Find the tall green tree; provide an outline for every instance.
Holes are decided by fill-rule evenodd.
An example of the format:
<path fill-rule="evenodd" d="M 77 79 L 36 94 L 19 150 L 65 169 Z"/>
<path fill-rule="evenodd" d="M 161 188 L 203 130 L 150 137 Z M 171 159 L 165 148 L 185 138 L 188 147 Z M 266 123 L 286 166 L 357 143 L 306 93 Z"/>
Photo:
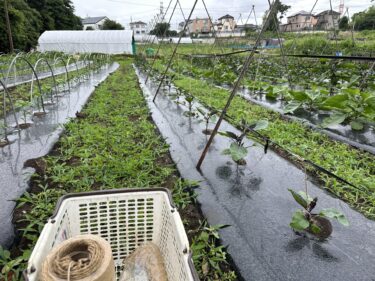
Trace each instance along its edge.
<path fill-rule="evenodd" d="M 375 30 L 375 6 L 371 6 L 370 8 L 364 11 L 354 14 L 352 18 L 355 30 Z"/>
<path fill-rule="evenodd" d="M 346 16 L 345 16 L 341 18 L 339 22 L 339 29 L 342 30 L 348 30 L 349 28 L 349 18 Z"/>
<path fill-rule="evenodd" d="M 283 4 L 280 0 L 275 0 L 275 5 L 270 14 L 270 20 L 267 28 L 266 31 L 270 31 L 274 32 L 278 30 L 280 24 L 286 13 L 291 7 L 291 6 Z M 263 24 L 265 24 L 269 10 L 268 10 L 263 17 Z"/>
<path fill-rule="evenodd" d="M 27 51 L 36 46 L 40 34 L 46 30 L 81 30 L 82 26 L 81 19 L 74 14 L 74 7 L 71 0 L 8 0 L 9 14 L 15 49 Z M 5 16 L 3 9 L 0 9 L 0 52 L 9 52 L 9 41 L 7 37 Z M 0 0 L 0 6 L 3 6 L 5 0 Z"/>
<path fill-rule="evenodd" d="M 107 19 L 104 23 L 102 27 L 102 30 L 124 30 L 124 27 L 119 23 L 113 20 Z"/>
<path fill-rule="evenodd" d="M 9 15 L 11 26 L 13 38 L 14 46 L 16 50 L 28 50 L 36 45 L 42 27 L 42 23 L 40 15 L 37 11 L 29 7 L 24 0 L 10 0 L 8 5 L 9 9 Z M 9 52 L 9 42 L 6 30 L 6 24 L 4 10 L 0 8 L 0 52 Z"/>
<path fill-rule="evenodd" d="M 176 36 L 178 32 L 170 30 L 170 24 L 166 23 L 159 23 L 157 24 L 156 24 L 154 29 L 150 31 L 151 36 L 152 35 L 155 35 L 159 37 L 166 36 Z"/>

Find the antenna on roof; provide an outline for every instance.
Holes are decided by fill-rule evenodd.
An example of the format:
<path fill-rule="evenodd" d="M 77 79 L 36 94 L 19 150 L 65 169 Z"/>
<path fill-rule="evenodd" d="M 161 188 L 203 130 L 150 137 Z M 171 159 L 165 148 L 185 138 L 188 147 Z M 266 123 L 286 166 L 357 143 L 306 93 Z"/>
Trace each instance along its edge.
<path fill-rule="evenodd" d="M 340 2 L 339 9 L 340 15 L 343 15 L 344 11 L 344 0 L 341 0 Z"/>
<path fill-rule="evenodd" d="M 161 1 L 160 4 L 160 15 L 163 15 L 164 14 L 164 10 L 163 1 Z"/>

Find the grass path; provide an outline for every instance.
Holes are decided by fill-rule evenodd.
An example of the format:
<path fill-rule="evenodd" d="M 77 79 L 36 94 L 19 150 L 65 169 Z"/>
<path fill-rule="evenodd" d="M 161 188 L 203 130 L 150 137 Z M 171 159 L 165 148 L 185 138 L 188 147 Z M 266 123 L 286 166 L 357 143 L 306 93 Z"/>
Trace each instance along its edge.
<path fill-rule="evenodd" d="M 19 200 L 14 219 L 19 235 L 19 242 L 12 248 L 10 257 L 2 256 L 0 247 L 0 268 L 7 264 L 11 264 L 0 276 L 0 280 L 5 280 L 5 276 L 17 279 L 26 262 L 32 248 L 36 242 L 47 218 L 51 215 L 59 197 L 69 192 L 78 192 L 105 189 L 162 186 L 172 190 L 174 200 L 181 213 L 194 253 L 193 259 L 201 280 L 236 280 L 236 275 L 230 268 L 224 248 L 218 245 L 217 228 L 206 226 L 195 202 L 195 195 L 190 187 L 191 183 L 180 179 L 175 166 L 170 157 L 168 147 L 158 132 L 156 126 L 152 121 L 150 114 L 138 83 L 137 77 L 132 66 L 132 60 L 119 58 L 120 68 L 96 89 L 86 107 L 80 114 L 81 118 L 72 121 L 66 125 L 66 131 L 49 156 L 29 161 L 28 165 L 33 166 L 37 172 L 33 177 L 31 191 L 24 194 Z"/>

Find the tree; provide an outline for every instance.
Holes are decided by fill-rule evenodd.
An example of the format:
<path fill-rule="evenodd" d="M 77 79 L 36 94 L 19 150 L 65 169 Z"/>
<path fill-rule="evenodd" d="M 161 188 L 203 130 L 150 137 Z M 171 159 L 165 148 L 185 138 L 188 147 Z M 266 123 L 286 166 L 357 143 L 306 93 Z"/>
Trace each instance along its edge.
<path fill-rule="evenodd" d="M 341 18 L 339 22 L 339 29 L 342 30 L 348 30 L 349 28 L 349 20 L 347 16 L 345 16 Z"/>
<path fill-rule="evenodd" d="M 125 29 L 120 23 L 116 23 L 118 22 L 112 20 L 106 19 L 102 27 L 102 30 L 123 30 Z"/>
<path fill-rule="evenodd" d="M 275 5 L 270 14 L 270 19 L 266 31 L 272 31 L 274 32 L 278 30 L 280 24 L 282 19 L 285 15 L 287 11 L 291 8 L 291 6 L 282 4 L 280 0 L 275 0 L 274 6 Z M 263 17 L 263 24 L 265 24 L 269 10 L 268 10 Z"/>
<path fill-rule="evenodd" d="M 14 46 L 15 50 L 28 50 L 36 45 L 42 26 L 40 15 L 37 11 L 29 7 L 24 0 L 13 0 L 9 2 L 9 18 L 11 26 Z M 8 40 L 5 16 L 3 9 L 0 9 L 0 52 L 9 52 L 10 50 Z"/>
<path fill-rule="evenodd" d="M 371 6 L 370 8 L 364 11 L 354 14 L 352 18 L 353 23 L 356 30 L 374 30 L 375 28 L 375 6 Z"/>
<path fill-rule="evenodd" d="M 40 34 L 46 30 L 81 30 L 82 26 L 81 19 L 74 14 L 74 7 L 71 0 L 8 0 L 9 18 L 13 36 L 14 46 L 15 49 L 20 50 L 27 51 L 36 46 Z M 7 36 L 6 21 L 4 10 L 0 8 L 0 52 L 9 52 L 10 49 Z M 4 4 L 4 0 L 0 0 L 0 4 Z"/>
<path fill-rule="evenodd" d="M 165 36 L 168 37 L 173 36 L 177 36 L 177 32 L 175 31 L 171 31 L 170 28 L 170 24 L 166 23 L 158 23 L 153 30 L 150 31 L 151 36 L 152 35 L 156 35 L 157 37 L 161 37 Z"/>

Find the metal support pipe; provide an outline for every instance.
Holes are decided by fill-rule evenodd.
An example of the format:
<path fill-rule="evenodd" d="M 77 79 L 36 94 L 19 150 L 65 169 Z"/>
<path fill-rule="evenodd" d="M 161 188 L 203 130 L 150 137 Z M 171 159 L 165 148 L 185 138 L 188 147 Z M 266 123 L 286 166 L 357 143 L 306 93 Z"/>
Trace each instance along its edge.
<path fill-rule="evenodd" d="M 256 49 L 259 44 L 261 39 L 264 32 L 268 26 L 270 19 L 271 15 L 273 14 L 273 10 L 276 6 L 274 1 L 271 7 L 268 15 L 260 33 L 257 38 L 255 46 L 253 50 L 249 55 L 246 60 L 239 76 L 233 88 L 225 106 L 221 113 L 221 114 L 209 139 L 205 147 L 197 164 L 196 168 L 200 171 L 203 162 L 216 135 L 217 134 L 223 120 L 226 115 L 227 111 L 230 106 L 232 101 L 235 96 L 240 85 L 242 80 L 246 73 L 255 54 Z"/>
<path fill-rule="evenodd" d="M 164 81 L 169 69 L 171 66 L 173 59 L 176 54 L 178 47 L 179 46 L 183 35 L 191 18 L 197 4 L 198 0 L 195 0 L 193 7 L 186 22 L 185 23 L 184 27 L 180 34 L 179 39 L 176 45 L 172 55 L 169 60 L 168 64 L 164 72 L 158 87 L 153 99 L 153 102 L 155 102 L 157 96 Z"/>

